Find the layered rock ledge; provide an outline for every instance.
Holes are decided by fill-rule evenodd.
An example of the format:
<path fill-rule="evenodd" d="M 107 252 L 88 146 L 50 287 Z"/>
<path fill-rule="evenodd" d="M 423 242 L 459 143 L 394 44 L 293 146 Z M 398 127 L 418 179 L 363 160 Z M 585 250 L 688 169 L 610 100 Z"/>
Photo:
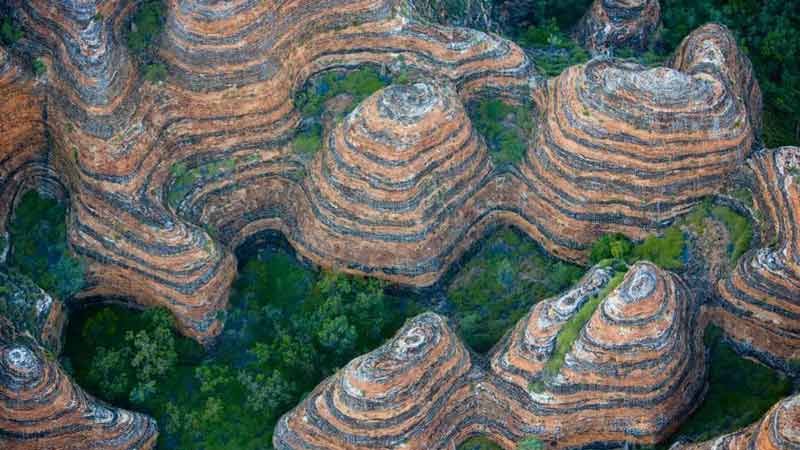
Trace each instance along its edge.
<path fill-rule="evenodd" d="M 800 168 L 800 147 L 784 147 L 758 153 L 749 161 L 755 175 L 757 204 L 766 222 L 762 229 L 762 240 L 767 246 L 751 250 L 741 257 L 732 274 L 718 283 L 717 288 L 720 299 L 714 309 L 714 319 L 730 337 L 741 344 L 742 349 L 754 354 L 768 364 L 786 370 L 797 370 L 789 366 L 800 357 L 800 229 L 800 181 L 797 173 Z"/>

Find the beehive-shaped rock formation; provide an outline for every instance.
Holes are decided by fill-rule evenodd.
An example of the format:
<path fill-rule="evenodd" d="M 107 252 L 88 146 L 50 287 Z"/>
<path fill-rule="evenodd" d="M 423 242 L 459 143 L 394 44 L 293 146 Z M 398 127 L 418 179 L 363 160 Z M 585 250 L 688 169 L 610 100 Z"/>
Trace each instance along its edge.
<path fill-rule="evenodd" d="M 714 193 L 750 152 L 754 136 L 748 105 L 743 99 L 748 92 L 745 86 L 731 84 L 727 59 L 702 59 L 686 65 L 679 57 L 674 68 L 648 68 L 629 62 L 599 58 L 582 65 L 569 68 L 536 93 L 537 102 L 544 113 L 537 142 L 531 146 L 521 172 L 533 191 L 528 196 L 528 207 L 542 211 L 549 220 L 542 223 L 551 235 L 567 242 L 546 244 L 555 252 L 570 257 L 563 247 L 586 247 L 604 232 L 618 231 L 642 239 L 647 232 L 684 213 L 702 197 Z M 718 41 L 707 39 L 702 41 L 709 54 L 723 54 L 732 49 L 717 47 Z M 688 48 L 694 40 L 702 40 L 705 35 L 693 33 L 683 45 Z M 727 30 L 717 27 L 716 31 L 730 37 Z"/>
<path fill-rule="evenodd" d="M 742 430 L 707 441 L 694 444 L 679 443 L 672 447 L 673 450 L 783 450 L 797 449 L 800 444 L 800 396 L 794 395 L 781 401 L 776 405 L 758 422 Z"/>
<path fill-rule="evenodd" d="M 274 445 L 279 450 L 308 447 L 345 450 L 398 448 L 419 449 L 442 448 L 435 444 L 443 434 L 452 431 L 446 419 L 455 399 L 471 392 L 464 380 L 471 366 L 469 353 L 441 317 L 432 313 L 426 313 L 407 322 L 394 338 L 379 348 L 350 362 L 345 368 L 322 383 L 295 409 L 280 420 L 275 432 Z"/>
<path fill-rule="evenodd" d="M 492 368 L 500 379 L 517 386 L 508 392 L 519 405 L 524 430 L 530 433 L 542 426 L 544 435 L 556 441 L 560 447 L 579 447 L 598 442 L 627 442 L 655 443 L 666 437 L 696 405 L 705 383 L 705 360 L 702 342 L 702 327 L 698 326 L 698 306 L 684 283 L 676 276 L 649 263 L 638 263 L 631 267 L 621 284 L 607 295 L 594 312 L 565 356 L 558 373 L 549 373 L 548 360 L 552 358 L 557 336 L 568 322 L 574 319 L 583 305 L 590 301 L 609 280 L 607 269 L 596 269 L 590 272 L 578 286 L 564 295 L 538 303 L 529 315 L 521 321 L 492 359 Z M 540 382 L 529 395 L 530 382 Z"/>
<path fill-rule="evenodd" d="M 647 49 L 652 36 L 658 28 L 660 21 L 660 6 L 658 0 L 595 0 L 577 27 L 575 35 L 581 44 L 593 53 L 601 53 L 611 48 L 631 48 L 642 51 Z"/>
<path fill-rule="evenodd" d="M 649 263 L 636 263 L 620 285 L 605 297 L 577 337 L 557 373 L 550 375 L 540 390 L 531 391 L 530 382 L 542 379 L 544 368 L 552 354 L 557 334 L 582 306 L 600 294 L 611 280 L 611 269 L 595 268 L 587 274 L 577 286 L 563 295 L 538 303 L 493 352 L 489 371 L 471 363 L 464 349 L 436 314 L 424 314 L 409 322 L 393 340 L 380 349 L 354 360 L 343 370 L 321 384 L 301 405 L 280 420 L 273 443 L 280 450 L 308 448 L 329 449 L 448 449 L 473 434 L 483 434 L 510 450 L 524 437 L 535 436 L 557 449 L 618 444 L 624 442 L 652 444 L 665 438 L 692 411 L 705 387 L 705 360 L 697 304 L 680 278 Z"/>
<path fill-rule="evenodd" d="M 759 153 L 751 159 L 750 164 L 755 174 L 758 207 L 766 220 L 762 239 L 768 246 L 752 250 L 741 257 L 731 276 L 718 282 L 718 291 L 721 298 L 714 312 L 714 320 L 735 340 L 770 364 L 786 369 L 790 361 L 800 358 L 800 228 L 800 177 L 796 174 L 800 169 L 800 147 L 784 147 Z"/>
<path fill-rule="evenodd" d="M 143 450 L 155 448 L 157 433 L 155 422 L 144 415 L 110 407 L 83 392 L 37 344 L 24 336 L 12 336 L 13 325 L 0 317 L 0 372 L 0 443 L 5 450 L 32 450 L 47 449 L 80 450 L 88 448 L 114 450 Z"/>
<path fill-rule="evenodd" d="M 331 135 L 324 149 L 312 164 L 307 186 L 311 197 L 310 219 L 299 216 L 299 232 L 313 254 L 318 254 L 324 259 L 340 258 L 350 265 L 380 270 L 398 275 L 415 276 L 422 273 L 433 282 L 445 268 L 451 254 L 473 219 L 462 207 L 491 172 L 491 164 L 485 146 L 474 130 L 458 98 L 450 88 L 421 83 L 391 86 L 376 93 L 355 109 Z"/>

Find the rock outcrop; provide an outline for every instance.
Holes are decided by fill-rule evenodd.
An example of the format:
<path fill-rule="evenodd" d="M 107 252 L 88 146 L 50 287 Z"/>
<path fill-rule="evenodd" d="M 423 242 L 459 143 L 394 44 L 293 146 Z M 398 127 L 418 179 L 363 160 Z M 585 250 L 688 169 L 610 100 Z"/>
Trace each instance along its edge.
<path fill-rule="evenodd" d="M 76 450 L 88 448 L 114 450 L 145 450 L 155 448 L 157 433 L 155 421 L 141 414 L 110 407 L 82 391 L 30 336 L 15 334 L 13 324 L 0 316 L 0 443 L 3 449 L 12 450 L 51 449 Z"/>
<path fill-rule="evenodd" d="M 704 28 L 688 37 L 679 51 L 673 67 L 646 68 L 636 64 L 613 59 L 597 58 L 583 65 L 571 67 L 534 94 L 543 116 L 537 141 L 531 146 L 521 170 L 524 179 L 531 187 L 527 202 L 530 208 L 546 212 L 547 221 L 541 224 L 552 239 L 544 245 L 557 254 L 570 258 L 567 249 L 585 248 L 601 234 L 607 232 L 622 232 L 634 238 L 639 238 L 686 212 L 703 197 L 716 192 L 722 184 L 743 162 L 751 150 L 757 128 L 750 118 L 760 106 L 746 100 L 752 91 L 746 83 L 732 83 L 731 74 L 741 73 L 734 64 L 737 59 L 722 57 L 737 49 L 720 45 L 732 38 L 728 31 L 718 26 Z M 691 48 L 702 48 L 709 57 L 701 57 Z"/>
<path fill-rule="evenodd" d="M 677 443 L 670 450 L 785 450 L 796 449 L 800 444 L 800 396 L 794 395 L 781 401 L 776 405 L 758 422 L 737 432 L 721 436 L 712 440 L 693 444 Z"/>
<path fill-rule="evenodd" d="M 749 161 L 756 178 L 756 198 L 758 207 L 766 222 L 762 229 L 762 240 L 767 246 L 751 250 L 741 257 L 732 274 L 718 283 L 719 300 L 715 305 L 713 318 L 741 348 L 754 354 L 768 364 L 785 370 L 796 371 L 797 367 L 791 367 L 793 362 L 800 358 L 800 228 L 800 175 L 800 147 L 783 147 L 758 153 Z"/>
<path fill-rule="evenodd" d="M 312 163 L 306 185 L 310 200 L 309 210 L 298 213 L 295 243 L 303 254 L 311 254 L 323 261 L 342 261 L 344 266 L 380 271 L 414 284 L 434 282 L 448 266 L 455 248 L 463 247 L 463 236 L 474 222 L 480 219 L 480 210 L 470 206 L 474 192 L 484 184 L 493 169 L 485 145 L 471 124 L 459 99 L 450 87 L 418 83 L 413 85 L 390 86 L 368 98 L 340 124 L 326 141 L 324 149 Z"/>
<path fill-rule="evenodd" d="M 472 435 L 483 434 L 511 450 L 522 437 L 535 436 L 555 448 L 574 448 L 630 442 L 652 444 L 665 438 L 697 404 L 705 386 L 705 358 L 698 305 L 681 279 L 648 263 L 638 263 L 632 267 L 620 285 L 604 298 L 566 355 L 563 367 L 544 384 L 544 390 L 531 392 L 529 385 L 540 377 L 552 353 L 558 331 L 591 299 L 599 295 L 611 280 L 611 269 L 593 268 L 576 287 L 561 296 L 538 303 L 493 352 L 488 370 L 471 362 L 470 356 L 440 317 L 429 312 L 408 322 L 388 344 L 349 363 L 344 369 L 318 386 L 298 407 L 280 419 L 273 442 L 277 450 L 308 448 L 331 449 L 410 448 L 448 449 Z"/>
<path fill-rule="evenodd" d="M 23 330 L 32 336 L 45 348 L 54 354 L 59 354 L 61 347 L 61 337 L 66 318 L 66 312 L 63 304 L 59 299 L 55 299 L 22 274 L 0 267 L 0 315 L 11 321 L 18 328 Z"/>
<path fill-rule="evenodd" d="M 658 0 L 595 0 L 576 28 L 575 35 L 579 42 L 593 54 L 603 53 L 611 49 L 631 48 L 640 51 L 646 50 L 660 23 L 660 6 Z"/>

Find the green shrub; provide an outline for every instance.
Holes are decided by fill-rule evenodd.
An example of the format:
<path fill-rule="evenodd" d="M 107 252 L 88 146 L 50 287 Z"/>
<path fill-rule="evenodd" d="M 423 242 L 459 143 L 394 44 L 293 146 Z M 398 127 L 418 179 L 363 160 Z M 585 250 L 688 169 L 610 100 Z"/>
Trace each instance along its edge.
<path fill-rule="evenodd" d="M 519 442 L 517 445 L 516 450 L 544 450 L 544 443 L 539 439 L 535 437 L 527 437 Z"/>
<path fill-rule="evenodd" d="M 167 69 L 163 64 L 159 63 L 155 63 L 153 64 L 149 64 L 145 66 L 144 78 L 148 81 L 152 83 L 157 83 L 165 80 L 167 76 Z"/>
<path fill-rule="evenodd" d="M 132 19 L 132 26 L 127 35 L 127 39 L 128 47 L 136 54 L 143 56 L 158 39 L 163 30 L 165 18 L 164 16 L 165 6 L 162 0 L 145 0 L 137 9 Z"/>
<path fill-rule="evenodd" d="M 495 165 L 515 164 L 522 160 L 527 152 L 528 142 L 533 132 L 533 124 L 532 111 L 527 106 L 513 106 L 496 99 L 483 99 L 471 111 L 470 117 L 477 131 L 483 135 L 489 148 L 491 157 Z"/>
<path fill-rule="evenodd" d="M 498 444 L 491 440 L 485 437 L 481 436 L 477 436 L 468 439 L 457 446 L 457 450 L 503 450 Z"/>
<path fill-rule="evenodd" d="M 65 299 L 70 297 L 82 289 L 85 282 L 85 263 L 73 255 L 68 247 L 65 221 L 66 209 L 64 205 L 53 199 L 47 198 L 33 190 L 25 193 L 14 210 L 12 219 L 9 225 L 10 240 L 12 249 L 9 264 L 31 279 L 45 291 Z"/>
<path fill-rule="evenodd" d="M 309 129 L 302 131 L 296 135 L 292 144 L 295 151 L 302 154 L 312 155 L 321 149 L 323 145 L 322 126 L 318 124 L 314 124 Z"/>
<path fill-rule="evenodd" d="M 590 264 L 594 265 L 603 260 L 612 259 L 620 259 L 624 260 L 629 257 L 633 249 L 633 244 L 623 233 L 615 233 L 613 234 L 605 234 L 593 244 L 590 254 Z"/>
<path fill-rule="evenodd" d="M 0 44 L 7 46 L 11 46 L 24 36 L 23 32 L 13 20 L 9 17 L 4 17 L 0 23 Z"/>
<path fill-rule="evenodd" d="M 32 62 L 33 71 L 36 76 L 40 76 L 46 72 L 47 68 L 45 64 L 41 58 L 37 58 Z"/>

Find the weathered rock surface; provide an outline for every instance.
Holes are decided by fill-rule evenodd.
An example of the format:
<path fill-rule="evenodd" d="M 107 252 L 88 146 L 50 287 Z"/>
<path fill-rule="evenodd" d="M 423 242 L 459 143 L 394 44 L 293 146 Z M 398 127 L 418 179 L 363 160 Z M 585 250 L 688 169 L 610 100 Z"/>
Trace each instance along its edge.
<path fill-rule="evenodd" d="M 676 443 L 670 450 L 785 450 L 796 449 L 800 444 L 800 395 L 794 395 L 783 400 L 776 405 L 758 422 L 739 431 L 704 442 L 693 444 Z"/>
<path fill-rule="evenodd" d="M 738 49 L 726 46 L 731 33 L 718 26 L 708 26 L 689 36 L 679 51 L 672 68 L 662 67 L 649 69 L 639 65 L 614 59 L 597 58 L 583 65 L 571 67 L 534 94 L 543 116 L 538 139 L 531 147 L 521 169 L 524 181 L 532 186 L 527 201 L 528 207 L 547 212 L 548 220 L 540 224 L 549 236 L 544 245 L 555 253 L 568 258 L 580 258 L 575 249 L 585 248 L 603 232 L 622 232 L 634 238 L 643 238 L 647 233 L 689 210 L 701 198 L 718 190 L 727 177 L 741 165 L 751 150 L 756 126 L 749 117 L 760 113 L 760 103 L 745 101 L 752 91 L 746 83 L 732 81 L 745 72 L 736 68 Z M 702 48 L 707 56 L 703 57 L 693 48 Z"/>
<path fill-rule="evenodd" d="M 108 406 L 82 391 L 29 335 L 16 334 L 13 324 L 0 316 L 0 445 L 6 450 L 40 450 L 51 449 L 76 450 L 89 448 L 115 450 L 143 450 L 155 448 L 157 433 L 155 421 L 143 415 Z"/>
<path fill-rule="evenodd" d="M 448 449 L 473 434 L 484 434 L 510 450 L 525 436 L 534 435 L 556 449 L 631 442 L 652 444 L 666 437 L 693 409 L 704 389 L 706 371 L 698 305 L 683 282 L 676 276 L 647 263 L 638 263 L 631 268 L 621 285 L 605 298 L 587 323 L 567 355 L 561 371 L 548 382 L 542 392 L 529 392 L 529 384 L 539 377 L 552 352 L 557 333 L 585 302 L 598 294 L 611 279 L 610 269 L 596 268 L 566 294 L 538 303 L 494 352 L 488 370 L 472 363 L 468 353 L 440 317 L 429 312 L 408 322 L 389 343 L 375 351 L 358 358 L 323 383 L 295 409 L 280 420 L 273 442 L 278 450 L 307 448 L 340 449 L 401 448 Z"/>
<path fill-rule="evenodd" d="M 47 163 L 45 128 L 41 87 L 37 85 L 30 75 L 25 73 L 18 63 L 6 50 L 0 47 L 0 123 L 0 264 L 5 263 L 8 252 L 8 235 L 6 227 L 16 199 L 19 193 L 33 187 L 46 190 L 49 180 L 55 179 Z"/>
<path fill-rule="evenodd" d="M 35 338 L 41 345 L 54 354 L 59 354 L 61 347 L 61 337 L 66 317 L 66 313 L 63 303 L 59 299 L 55 299 L 22 274 L 0 267 L 0 315 L 11 321 L 19 329 L 23 330 Z"/>
<path fill-rule="evenodd" d="M 581 20 L 575 31 L 576 37 L 580 43 L 592 53 L 601 53 L 614 48 L 630 48 L 641 51 L 646 50 L 660 23 L 660 6 L 658 0 L 595 0 L 589 10 Z"/>
<path fill-rule="evenodd" d="M 420 22 L 405 16 L 401 2 L 386 0 L 294 1 L 290 2 L 169 0 L 157 53 L 170 74 L 162 84 L 143 82 L 124 45 L 123 29 L 136 3 L 116 1 L 12 1 L 30 32 L 25 45 L 46 55 L 48 80 L 38 101 L 46 103 L 51 152 L 45 167 L 65 186 L 70 203 L 69 236 L 72 247 L 89 260 L 88 288 L 78 296 L 112 296 L 144 305 L 164 305 L 174 313 L 183 332 L 207 343 L 221 330 L 217 313 L 224 308 L 236 265 L 230 247 L 265 229 L 282 231 L 302 256 L 327 268 L 372 275 L 415 286 L 433 285 L 452 262 L 493 224 L 513 224 L 528 233 L 553 254 L 572 261 L 585 261 L 589 245 L 602 233 L 619 231 L 639 239 L 685 212 L 702 196 L 712 193 L 749 153 L 760 98 L 746 61 L 725 28 L 709 26 L 687 38 L 672 68 L 648 69 L 604 58 L 570 69 L 544 86 L 538 85 L 534 67 L 519 47 L 493 34 Z M 293 103 L 295 91 L 320 72 L 364 66 L 410 68 L 426 80 L 425 101 L 442 104 L 417 118 L 381 116 L 375 96 L 324 139 L 326 148 L 310 164 L 291 149 L 301 118 Z M 463 112 L 462 103 L 491 94 L 517 102 L 532 102 L 541 126 L 520 167 L 492 169 L 485 149 Z M 3 155 L 11 173 L 27 161 L 4 144 Z M 0 214 L 7 214 L 17 189 L 0 189 Z M 392 99 L 412 108 L 409 94 Z M 3 187 L 15 178 L 3 176 Z M 13 82 L 14 93 L 25 83 Z M 24 172 L 17 179 L 32 179 Z"/>
<path fill-rule="evenodd" d="M 800 169 L 800 147 L 783 147 L 756 154 L 750 161 L 756 180 L 756 194 L 757 204 L 766 222 L 762 229 L 762 241 L 768 246 L 752 250 L 742 256 L 732 274 L 719 282 L 717 286 L 720 299 L 714 310 L 714 319 L 730 337 L 768 364 L 785 369 L 798 370 L 789 364 L 800 357 L 800 229 L 800 178 L 797 174 Z"/>

